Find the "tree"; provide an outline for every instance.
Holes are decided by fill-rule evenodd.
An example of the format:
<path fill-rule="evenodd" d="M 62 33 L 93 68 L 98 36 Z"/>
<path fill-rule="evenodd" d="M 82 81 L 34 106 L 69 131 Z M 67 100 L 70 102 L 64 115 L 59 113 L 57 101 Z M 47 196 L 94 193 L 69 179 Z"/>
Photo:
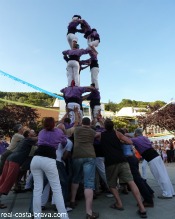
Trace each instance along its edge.
<path fill-rule="evenodd" d="M 20 123 L 23 125 L 28 126 L 29 128 L 29 124 L 32 122 L 36 122 L 36 119 L 40 117 L 39 116 L 35 109 L 29 107 L 23 106 L 13 105 L 9 105 L 4 107 L 0 110 L 0 130 L 1 128 L 4 132 L 4 134 L 11 136 L 13 132 L 13 127 L 14 129 L 15 124 Z"/>
<path fill-rule="evenodd" d="M 130 119 L 117 117 L 114 117 L 113 120 L 115 129 L 116 128 L 127 128 L 129 132 L 133 132 L 138 126 L 137 124 L 132 124 Z"/>
<path fill-rule="evenodd" d="M 173 103 L 169 104 L 164 107 L 160 108 L 157 110 L 153 112 L 152 113 L 152 109 L 148 114 L 145 115 L 147 116 L 142 116 L 138 117 L 138 119 L 139 123 L 143 126 L 144 130 L 147 126 L 153 125 L 158 126 L 161 128 L 163 128 L 174 134 L 175 134 L 175 104 L 171 104 Z"/>
<path fill-rule="evenodd" d="M 108 104 L 105 104 L 105 110 L 110 111 L 116 112 L 118 109 L 117 104 L 114 103 L 110 101 L 109 100 Z"/>

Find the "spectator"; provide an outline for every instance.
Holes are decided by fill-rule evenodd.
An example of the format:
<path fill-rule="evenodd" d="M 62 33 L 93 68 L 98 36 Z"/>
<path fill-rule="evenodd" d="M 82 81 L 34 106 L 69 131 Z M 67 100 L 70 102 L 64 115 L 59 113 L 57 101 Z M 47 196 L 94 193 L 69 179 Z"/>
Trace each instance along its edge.
<path fill-rule="evenodd" d="M 11 141 L 10 145 L 8 146 L 6 151 L 1 155 L 0 170 L 0 175 L 2 174 L 3 168 L 3 167 L 8 156 L 16 149 L 17 145 L 17 143 L 21 141 L 24 138 L 23 133 L 24 129 L 23 131 L 23 126 L 21 124 L 17 124 L 14 128 L 15 133 L 12 138 Z"/>

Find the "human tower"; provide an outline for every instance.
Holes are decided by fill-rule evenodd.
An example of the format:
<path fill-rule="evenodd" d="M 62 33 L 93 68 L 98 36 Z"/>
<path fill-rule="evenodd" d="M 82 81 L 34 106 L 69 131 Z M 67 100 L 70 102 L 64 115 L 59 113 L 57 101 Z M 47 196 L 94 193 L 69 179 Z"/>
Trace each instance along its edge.
<path fill-rule="evenodd" d="M 100 42 L 100 37 L 96 29 L 91 27 L 84 19 L 82 19 L 80 15 L 74 15 L 71 22 L 68 24 L 67 40 L 71 48 L 62 52 L 64 58 L 67 63 L 67 74 L 68 86 L 62 89 L 61 91 L 63 94 L 66 104 L 66 105 L 69 110 L 69 116 L 71 120 L 71 123 L 73 123 L 75 119 L 73 108 L 77 107 L 79 112 L 82 118 L 82 100 L 86 99 L 90 101 L 91 115 L 92 119 L 96 119 L 101 109 L 100 104 L 100 96 L 98 78 L 99 70 L 98 57 L 98 53 L 96 49 Z M 90 66 L 91 78 L 91 86 L 80 86 L 80 71 Z M 84 34 L 84 37 L 87 41 L 87 49 L 79 49 L 78 38 L 76 33 L 80 33 Z M 89 59 L 84 60 L 80 60 L 80 57 L 85 54 L 89 54 Z M 81 95 L 86 92 L 92 92 L 84 97 Z"/>

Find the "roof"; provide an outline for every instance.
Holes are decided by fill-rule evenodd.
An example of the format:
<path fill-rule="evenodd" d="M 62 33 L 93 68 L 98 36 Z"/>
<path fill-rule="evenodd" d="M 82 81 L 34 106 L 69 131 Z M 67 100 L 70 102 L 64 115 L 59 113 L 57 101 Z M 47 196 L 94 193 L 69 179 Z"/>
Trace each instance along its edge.
<path fill-rule="evenodd" d="M 141 112 L 141 110 L 145 109 L 144 108 L 132 107 L 123 107 L 122 109 L 117 112 L 116 111 L 116 116 L 121 117 L 126 117 L 130 116 L 128 117 L 133 117 L 145 114 L 145 112 Z"/>

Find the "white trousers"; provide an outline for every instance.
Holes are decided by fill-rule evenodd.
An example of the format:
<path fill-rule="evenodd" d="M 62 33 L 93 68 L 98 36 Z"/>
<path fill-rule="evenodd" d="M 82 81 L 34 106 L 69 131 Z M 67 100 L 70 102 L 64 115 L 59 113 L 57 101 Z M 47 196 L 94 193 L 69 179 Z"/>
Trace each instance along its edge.
<path fill-rule="evenodd" d="M 53 159 L 46 157 L 38 156 L 34 156 L 31 163 L 31 171 L 33 176 L 34 182 L 33 201 L 33 206 L 34 218 L 37 219 L 41 219 L 41 199 L 43 188 L 43 174 L 45 173 L 46 176 L 50 184 L 52 190 L 56 205 L 57 210 L 60 214 L 60 218 L 68 219 L 69 218 L 67 212 L 65 208 L 62 192 L 59 177 L 55 159 Z"/>
<path fill-rule="evenodd" d="M 73 80 L 75 81 L 75 85 L 78 86 L 80 86 L 80 83 L 79 70 L 80 69 L 79 62 L 74 60 L 70 60 L 69 62 L 68 60 L 67 68 L 67 72 L 68 86 L 71 86 L 72 79 Z"/>
<path fill-rule="evenodd" d="M 98 89 L 99 89 L 98 76 L 99 72 L 99 68 L 98 67 L 94 67 L 90 69 L 91 73 L 91 83 L 95 83 L 95 88 Z"/>
<path fill-rule="evenodd" d="M 91 41 L 91 39 L 88 39 L 87 42 L 89 47 L 92 46 L 97 47 L 99 44 L 99 40 Z"/>
<path fill-rule="evenodd" d="M 75 41 L 78 42 L 78 39 L 75 34 L 71 33 L 70 32 L 67 36 L 67 39 L 71 49 L 73 49 L 73 42 L 72 44 L 73 40 L 77 40 Z"/>
<path fill-rule="evenodd" d="M 141 168 L 142 170 L 142 178 L 146 180 L 147 178 L 147 170 L 148 162 L 144 159 L 142 162 Z"/>
<path fill-rule="evenodd" d="M 49 181 L 45 186 L 43 190 L 42 196 L 41 199 L 41 206 L 45 206 L 47 203 L 49 198 L 50 190 L 50 186 Z"/>
<path fill-rule="evenodd" d="M 161 157 L 159 156 L 148 162 L 151 171 L 154 177 L 157 181 L 163 192 L 163 194 L 161 195 L 168 197 L 173 197 L 171 196 L 175 195 L 174 189 L 171 182 L 169 177 L 165 166 L 163 162 Z"/>
<path fill-rule="evenodd" d="M 100 105 L 96 105 L 95 107 L 94 105 L 93 111 L 91 108 L 91 117 L 92 119 L 97 118 L 97 117 L 99 113 L 100 110 L 101 112 L 101 106 Z"/>
<path fill-rule="evenodd" d="M 79 104 L 74 102 L 70 102 L 69 104 L 68 102 L 67 108 L 72 110 L 68 112 L 70 113 L 68 115 L 71 121 L 71 124 L 75 122 L 75 115 L 74 111 L 73 111 L 75 107 L 78 107 L 78 112 L 81 120 L 82 118 L 82 110 L 80 109 L 80 105 Z"/>

